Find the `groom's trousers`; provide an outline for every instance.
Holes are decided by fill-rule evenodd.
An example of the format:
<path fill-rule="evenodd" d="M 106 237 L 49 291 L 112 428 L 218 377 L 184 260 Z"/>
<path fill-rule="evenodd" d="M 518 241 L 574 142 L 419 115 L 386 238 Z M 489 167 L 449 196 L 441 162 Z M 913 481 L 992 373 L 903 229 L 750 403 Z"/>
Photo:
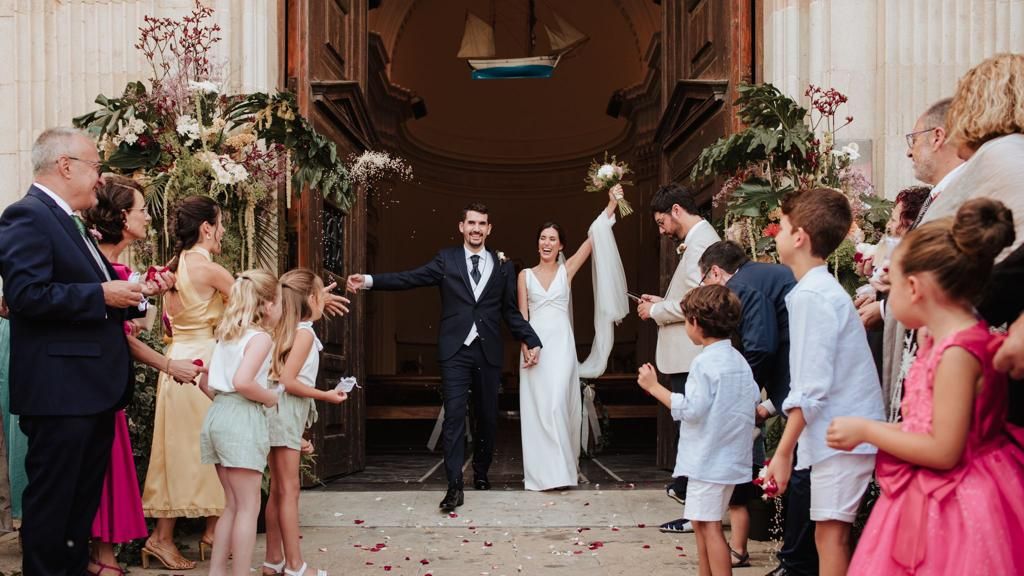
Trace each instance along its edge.
<path fill-rule="evenodd" d="M 466 415 L 470 396 L 473 400 L 475 418 L 473 467 L 476 477 L 486 476 L 492 460 L 497 426 L 498 402 L 501 368 L 487 363 L 479 338 L 469 345 L 463 345 L 453 357 L 441 362 L 443 400 L 445 411 L 442 433 L 446 473 L 449 486 L 463 486 L 462 470 L 465 460 Z"/>

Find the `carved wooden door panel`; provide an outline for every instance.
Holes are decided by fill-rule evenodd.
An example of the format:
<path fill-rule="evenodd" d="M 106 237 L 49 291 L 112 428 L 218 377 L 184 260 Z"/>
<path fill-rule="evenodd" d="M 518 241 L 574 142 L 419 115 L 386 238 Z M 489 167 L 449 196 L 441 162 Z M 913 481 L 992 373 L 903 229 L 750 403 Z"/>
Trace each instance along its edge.
<path fill-rule="evenodd" d="M 300 110 L 320 132 L 334 141 L 339 155 L 343 157 L 370 148 L 375 138 L 364 104 L 366 47 L 366 0 L 286 0 L 282 10 L 286 78 L 288 88 L 296 92 Z M 342 293 L 346 274 L 366 268 L 366 211 L 358 204 L 347 213 L 321 196 L 317 190 L 306 190 L 293 198 L 288 212 L 289 265 L 308 267 L 321 274 L 325 281 L 337 280 Z M 360 389 L 355 389 L 347 402 L 337 405 L 318 403 L 319 419 L 312 430 L 317 456 L 315 473 L 321 480 L 362 470 L 365 466 L 365 402 Z M 333 387 L 341 376 L 356 376 L 362 383 L 366 374 L 362 359 L 364 315 L 359 308 L 354 307 L 348 316 L 322 320 L 317 329 L 324 346 L 317 388 L 326 389 Z"/>
<path fill-rule="evenodd" d="M 689 182 L 689 174 L 700 152 L 719 138 L 736 130 L 738 126 L 732 107 L 738 83 L 754 81 L 756 35 L 758 0 L 667 0 L 662 3 L 664 10 L 663 112 L 656 137 L 663 149 L 661 179 L 663 183 L 676 182 L 696 188 L 704 217 L 711 218 L 711 199 L 719 183 L 712 179 L 695 183 Z M 670 468 L 674 465 L 678 425 L 672 421 L 667 410 L 660 409 L 658 425 L 658 466 Z M 678 261 L 674 243 L 664 238 L 661 244 L 661 287 L 667 287 Z"/>

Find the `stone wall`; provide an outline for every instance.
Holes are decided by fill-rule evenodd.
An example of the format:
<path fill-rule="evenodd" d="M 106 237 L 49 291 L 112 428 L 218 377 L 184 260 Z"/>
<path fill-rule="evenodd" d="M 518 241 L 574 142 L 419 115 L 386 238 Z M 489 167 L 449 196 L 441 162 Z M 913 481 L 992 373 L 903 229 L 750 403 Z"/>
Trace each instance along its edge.
<path fill-rule="evenodd" d="M 788 94 L 806 101 L 803 95 L 808 83 L 835 88 L 850 96 L 849 112 L 856 120 L 839 134 L 841 138 L 871 141 L 871 173 L 876 186 L 891 199 L 901 188 L 915 183 L 903 135 L 911 131 L 918 116 L 930 103 L 953 94 L 959 76 L 988 56 L 1001 52 L 1024 52 L 1024 0 L 763 0 L 764 81 L 771 82 Z"/>
<path fill-rule="evenodd" d="M 178 18 L 192 10 L 193 0 L 0 0 L 0 173 L 4 176 L 0 189 L 0 209 L 20 197 L 31 183 L 30 151 L 33 141 L 44 128 L 70 124 L 72 118 L 95 108 L 94 100 L 97 95 L 119 96 L 127 82 L 148 78 L 150 74 L 146 60 L 134 47 L 145 15 Z M 204 0 L 204 4 L 215 8 L 214 18 L 222 29 L 222 41 L 216 46 L 216 57 L 229 92 L 275 90 L 279 83 L 278 38 L 278 0 Z"/>

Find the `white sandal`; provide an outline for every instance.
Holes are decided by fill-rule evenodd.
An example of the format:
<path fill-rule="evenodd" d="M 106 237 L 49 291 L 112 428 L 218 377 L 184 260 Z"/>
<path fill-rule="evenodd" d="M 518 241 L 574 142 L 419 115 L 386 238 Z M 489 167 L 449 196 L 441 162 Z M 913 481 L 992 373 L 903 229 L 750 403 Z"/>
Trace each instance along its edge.
<path fill-rule="evenodd" d="M 305 561 L 298 571 L 288 570 L 290 569 L 285 568 L 283 574 L 286 576 L 304 576 L 308 566 L 308 565 Z"/>
<path fill-rule="evenodd" d="M 263 562 L 262 567 L 273 571 L 273 573 L 268 573 L 260 571 L 266 576 L 281 576 L 284 572 L 286 564 L 286 560 L 282 560 L 279 564 L 273 564 L 269 562 Z"/>

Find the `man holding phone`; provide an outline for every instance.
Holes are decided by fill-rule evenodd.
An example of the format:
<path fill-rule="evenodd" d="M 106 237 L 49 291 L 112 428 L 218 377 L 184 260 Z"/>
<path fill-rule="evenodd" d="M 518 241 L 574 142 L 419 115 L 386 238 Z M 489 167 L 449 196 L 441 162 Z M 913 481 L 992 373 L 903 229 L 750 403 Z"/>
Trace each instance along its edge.
<path fill-rule="evenodd" d="M 639 317 L 644 320 L 653 319 L 659 327 L 656 357 L 656 368 L 669 376 L 672 392 L 685 395 L 685 385 L 691 362 L 701 350 L 687 337 L 680 303 L 685 294 L 703 282 L 699 261 L 706 248 L 721 240 L 716 231 L 698 212 L 695 193 L 677 184 L 669 184 L 658 189 L 651 202 L 651 209 L 660 234 L 672 238 L 680 243 L 676 250 L 681 257 L 664 297 L 646 294 L 639 296 L 637 308 Z M 667 495 L 682 504 L 686 492 L 686 477 L 679 477 L 666 488 Z M 692 527 L 685 517 L 661 524 L 660 531 L 673 533 L 692 532 Z"/>

